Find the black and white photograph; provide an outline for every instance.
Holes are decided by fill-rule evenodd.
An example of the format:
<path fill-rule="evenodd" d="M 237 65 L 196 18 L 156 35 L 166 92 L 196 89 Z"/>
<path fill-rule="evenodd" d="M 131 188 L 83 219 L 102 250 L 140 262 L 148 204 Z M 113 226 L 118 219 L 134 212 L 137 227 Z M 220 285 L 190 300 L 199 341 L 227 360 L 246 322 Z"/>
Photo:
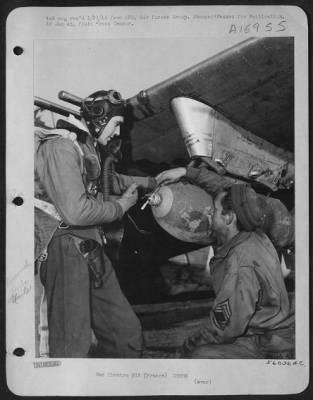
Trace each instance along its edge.
<path fill-rule="evenodd" d="M 7 169 L 8 173 L 7 236 L 7 382 L 13 392 L 20 395 L 55 395 L 288 394 L 302 392 L 309 382 L 308 251 L 308 60 L 306 16 L 300 8 L 283 6 L 189 6 L 135 7 L 41 7 L 15 9 L 7 19 Z M 16 118 L 16 109 L 23 103 L 22 115 Z M 17 379 L 28 370 L 28 380 Z"/>

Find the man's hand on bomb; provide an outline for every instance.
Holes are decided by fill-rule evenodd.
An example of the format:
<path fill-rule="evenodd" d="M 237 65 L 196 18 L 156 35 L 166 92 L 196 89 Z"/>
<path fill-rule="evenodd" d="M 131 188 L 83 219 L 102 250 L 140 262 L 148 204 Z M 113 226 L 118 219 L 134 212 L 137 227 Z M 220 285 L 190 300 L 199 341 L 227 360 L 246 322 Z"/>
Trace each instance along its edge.
<path fill-rule="evenodd" d="M 182 167 L 172 169 L 163 171 L 155 177 L 156 180 L 158 185 L 164 185 L 177 182 L 178 181 L 183 177 L 186 175 L 186 168 Z"/>

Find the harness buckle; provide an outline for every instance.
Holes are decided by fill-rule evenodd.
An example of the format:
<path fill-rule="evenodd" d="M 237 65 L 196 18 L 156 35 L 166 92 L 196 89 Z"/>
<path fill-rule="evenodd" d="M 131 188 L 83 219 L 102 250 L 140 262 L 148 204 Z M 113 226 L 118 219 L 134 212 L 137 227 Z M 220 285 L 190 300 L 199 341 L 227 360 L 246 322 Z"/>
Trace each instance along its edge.
<path fill-rule="evenodd" d="M 46 248 L 39 256 L 38 259 L 39 262 L 43 262 L 47 260 L 48 256 L 48 253 Z"/>
<path fill-rule="evenodd" d="M 64 230 L 69 228 L 69 225 L 66 224 L 62 221 L 61 221 L 58 227 L 58 229 Z"/>

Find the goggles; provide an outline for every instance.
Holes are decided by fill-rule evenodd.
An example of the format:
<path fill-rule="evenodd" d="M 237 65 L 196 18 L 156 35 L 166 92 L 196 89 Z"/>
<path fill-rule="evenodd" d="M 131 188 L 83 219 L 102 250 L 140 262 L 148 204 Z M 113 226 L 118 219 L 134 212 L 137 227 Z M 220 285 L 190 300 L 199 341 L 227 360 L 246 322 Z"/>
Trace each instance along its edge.
<path fill-rule="evenodd" d="M 94 97 L 87 97 L 83 102 L 83 108 L 86 113 L 92 118 L 100 118 L 106 115 L 109 110 L 109 105 L 124 105 L 125 107 L 125 102 L 122 98 L 121 94 L 117 91 L 113 90 L 109 90 L 105 95 L 100 92 L 96 92 Z M 107 105 L 107 107 L 104 106 Z"/>

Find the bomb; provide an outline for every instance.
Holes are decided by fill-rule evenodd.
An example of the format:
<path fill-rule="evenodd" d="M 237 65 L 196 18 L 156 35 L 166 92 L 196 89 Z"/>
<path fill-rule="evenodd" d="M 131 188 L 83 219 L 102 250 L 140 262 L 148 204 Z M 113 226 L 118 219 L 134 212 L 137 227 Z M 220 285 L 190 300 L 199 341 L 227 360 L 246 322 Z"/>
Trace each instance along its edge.
<path fill-rule="evenodd" d="M 148 202 L 152 208 L 152 213 L 156 221 L 164 230 L 177 239 L 187 242 L 194 243 L 207 246 L 214 243 L 214 237 L 212 229 L 212 218 L 214 211 L 214 201 L 211 195 L 197 186 L 182 181 L 180 182 L 166 186 L 162 186 L 149 197 Z M 248 185 L 238 185 L 234 184 L 232 188 L 232 197 L 233 207 L 245 231 L 252 231 L 258 228 L 263 230 L 269 237 L 277 248 L 281 248 L 293 246 L 294 242 L 294 215 L 288 211 L 286 207 L 278 199 L 267 197 L 257 193 Z"/>
<path fill-rule="evenodd" d="M 164 230 L 177 239 L 187 242 L 208 245 L 214 242 L 212 231 L 212 219 L 214 208 L 213 200 L 212 196 L 200 188 L 189 183 L 181 182 L 161 187 L 149 197 L 148 202 L 152 209 L 152 213 L 156 221 Z"/>

